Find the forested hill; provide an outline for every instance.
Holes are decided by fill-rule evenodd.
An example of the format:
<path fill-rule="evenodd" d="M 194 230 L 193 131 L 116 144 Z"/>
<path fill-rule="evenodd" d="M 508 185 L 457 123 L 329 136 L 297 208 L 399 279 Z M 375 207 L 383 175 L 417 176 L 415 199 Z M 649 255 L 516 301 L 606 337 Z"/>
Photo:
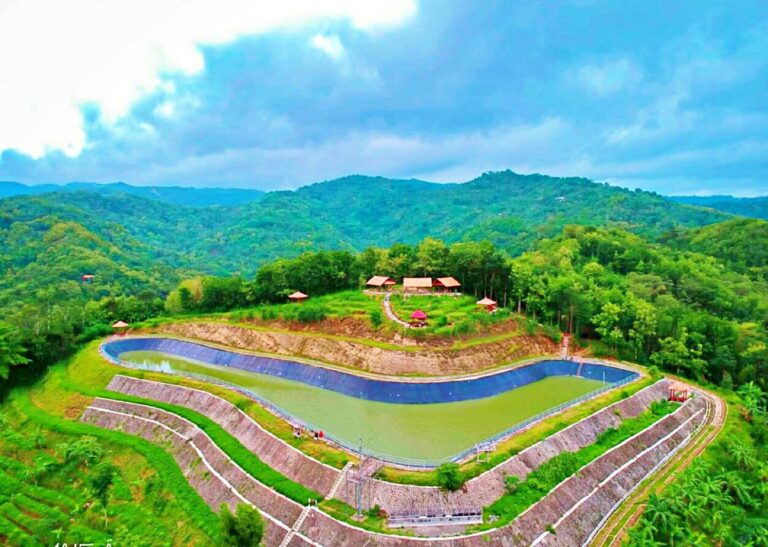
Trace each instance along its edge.
<path fill-rule="evenodd" d="M 102 195 L 111 195 L 127 194 L 163 202 L 191 207 L 230 206 L 236 206 L 260 199 L 264 192 L 254 189 L 198 188 L 171 186 L 134 186 L 120 182 L 107 184 L 101 184 L 85 182 L 75 182 L 63 185 L 48 184 L 40 185 L 26 185 L 14 182 L 0 182 L 0 198 L 10 197 L 20 195 L 36 195 L 54 192 L 87 192 Z"/>
<path fill-rule="evenodd" d="M 734 270 L 743 273 L 768 281 L 768 222 L 757 219 L 738 218 L 733 220 L 702 227 L 697 229 L 687 230 L 676 229 L 664 235 L 661 239 L 664 244 L 681 249 L 687 249 L 718 258 L 729 265 Z"/>
<path fill-rule="evenodd" d="M 710 208 L 737 215 L 768 220 L 768 196 L 764 197 L 748 198 L 739 198 L 727 195 L 721 195 L 717 196 L 672 196 L 668 198 L 672 201 Z"/>
<path fill-rule="evenodd" d="M 278 257 L 294 256 L 306 250 L 329 249 L 360 250 L 368 246 L 388 246 L 397 242 L 414 243 L 430 235 L 447 241 L 488 240 L 510 255 L 520 254 L 536 239 L 559 234 L 565 224 L 615 225 L 653 238 L 675 227 L 698 227 L 730 218 L 727 214 L 672 202 L 652 193 L 626 190 L 578 178 L 558 178 L 541 175 L 519 175 L 508 171 L 487 174 L 465 184 L 440 184 L 358 176 L 352 176 L 307 186 L 295 191 L 270 192 L 258 200 L 234 207 L 194 208 L 166 203 L 112 190 L 97 193 L 89 190 L 0 199 L 0 239 L 18 269 L 19 245 L 10 229 L 17 222 L 27 223 L 49 216 L 61 222 L 76 222 L 95 235 L 120 247 L 125 235 L 144 246 L 139 253 L 149 260 L 172 266 L 219 274 L 253 274 L 260 263 Z"/>

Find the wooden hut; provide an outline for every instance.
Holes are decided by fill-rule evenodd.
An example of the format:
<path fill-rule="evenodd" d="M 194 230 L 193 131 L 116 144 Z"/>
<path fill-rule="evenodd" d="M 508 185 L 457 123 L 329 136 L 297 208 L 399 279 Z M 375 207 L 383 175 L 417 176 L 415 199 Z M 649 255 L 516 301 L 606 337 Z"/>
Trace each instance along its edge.
<path fill-rule="evenodd" d="M 497 308 L 497 302 L 485 296 L 484 298 L 476 302 L 477 305 L 485 308 L 490 313 L 495 313 Z"/>
<path fill-rule="evenodd" d="M 91 284 L 96 276 L 92 274 L 83 274 L 81 277 L 82 282 Z"/>
<path fill-rule="evenodd" d="M 452 277 L 441 277 L 433 280 L 433 287 L 440 291 L 445 293 L 452 292 L 457 292 L 461 285 L 459 281 Z"/>
<path fill-rule="evenodd" d="M 433 286 L 432 279 L 428 277 L 419 278 L 411 277 L 405 277 L 403 280 L 403 290 L 405 294 L 412 293 L 410 294 L 419 293 L 429 293 L 432 289 Z"/>
<path fill-rule="evenodd" d="M 300 291 L 296 291 L 288 296 L 288 299 L 293 303 L 300 303 L 307 299 L 308 299 L 308 295 L 305 294 Z"/>
<path fill-rule="evenodd" d="M 379 291 L 383 290 L 388 291 L 392 289 L 396 285 L 396 281 L 390 277 L 384 276 L 373 276 L 366 282 L 366 286 L 370 289 Z"/>
<path fill-rule="evenodd" d="M 128 330 L 129 324 L 121 320 L 120 320 L 112 324 L 113 329 L 115 334 L 119 336 L 125 336 Z"/>

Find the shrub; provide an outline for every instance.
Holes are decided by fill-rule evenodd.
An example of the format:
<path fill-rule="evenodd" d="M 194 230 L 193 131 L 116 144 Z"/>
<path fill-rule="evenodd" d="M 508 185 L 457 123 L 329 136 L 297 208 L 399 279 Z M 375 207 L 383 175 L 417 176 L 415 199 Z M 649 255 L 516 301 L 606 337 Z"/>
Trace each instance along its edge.
<path fill-rule="evenodd" d="M 373 327 L 377 328 L 381 326 L 383 322 L 383 318 L 381 310 L 377 309 L 373 309 L 370 313 L 370 321 Z"/>
<path fill-rule="evenodd" d="M 264 524 L 258 510 L 249 505 L 239 503 L 234 514 L 230 512 L 229 508 L 226 504 L 222 504 L 220 513 L 221 527 L 221 537 L 225 545 L 241 547 L 250 547 L 260 545 L 264 531 Z"/>
<path fill-rule="evenodd" d="M 507 494 L 512 494 L 518 490 L 520 483 L 520 478 L 514 475 L 507 475 L 504 480 L 505 486 L 505 490 Z"/>
<path fill-rule="evenodd" d="M 436 471 L 437 479 L 437 483 L 440 488 L 449 491 L 457 491 L 463 485 L 464 481 L 457 464 L 453 463 L 447 463 L 439 466 Z"/>
<path fill-rule="evenodd" d="M 301 305 L 297 313 L 297 318 L 300 323 L 309 323 L 322 321 L 327 316 L 327 311 L 324 306 L 316 305 Z"/>
<path fill-rule="evenodd" d="M 262 320 L 267 321 L 274 320 L 278 318 L 278 314 L 276 310 L 270 307 L 265 307 L 258 310 L 259 315 Z"/>
<path fill-rule="evenodd" d="M 106 324 L 98 323 L 87 327 L 77 336 L 76 341 L 78 343 L 83 343 L 112 334 L 113 330 L 112 327 Z"/>

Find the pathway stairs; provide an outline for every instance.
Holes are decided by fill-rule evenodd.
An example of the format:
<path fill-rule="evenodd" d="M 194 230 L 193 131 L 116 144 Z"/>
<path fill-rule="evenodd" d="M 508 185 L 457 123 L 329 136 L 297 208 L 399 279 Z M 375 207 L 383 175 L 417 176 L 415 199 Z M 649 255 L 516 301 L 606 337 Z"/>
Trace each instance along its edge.
<path fill-rule="evenodd" d="M 352 462 L 348 462 L 344 467 L 337 477 L 330 490 L 325 497 L 326 500 L 332 499 L 335 495 L 345 478 L 348 471 L 352 468 L 353 464 Z"/>
<path fill-rule="evenodd" d="M 410 328 L 411 326 L 408 322 L 404 321 L 396 316 L 392 310 L 390 301 L 391 293 L 387 293 L 384 298 L 382 305 L 386 316 L 392 321 L 396 323 L 405 328 Z"/>
<path fill-rule="evenodd" d="M 312 510 L 314 506 L 310 504 L 310 505 L 305 506 L 302 512 L 299 517 L 293 525 L 290 531 L 286 535 L 280 545 L 280 547 L 287 547 L 290 543 L 295 533 L 298 532 L 309 514 Z"/>

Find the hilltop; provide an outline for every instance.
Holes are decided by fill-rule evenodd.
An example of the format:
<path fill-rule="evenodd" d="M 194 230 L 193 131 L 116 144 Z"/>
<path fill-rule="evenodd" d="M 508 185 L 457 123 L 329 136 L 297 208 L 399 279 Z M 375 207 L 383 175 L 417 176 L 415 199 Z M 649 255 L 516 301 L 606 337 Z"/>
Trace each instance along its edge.
<path fill-rule="evenodd" d="M 768 197 L 740 198 L 728 195 L 719 195 L 715 196 L 672 196 L 667 198 L 676 202 L 705 207 L 737 215 L 768 220 Z"/>
<path fill-rule="evenodd" d="M 534 240 L 559 234 L 566 224 L 619 227 L 652 239 L 674 228 L 699 227 L 732 218 L 724 213 L 669 201 L 654 193 L 621 189 L 583 179 L 527 175 L 505 172 L 487 173 L 465 184 L 442 184 L 356 175 L 310 185 L 294 191 L 268 192 L 255 201 L 229 206 L 191 207 L 195 195 L 211 203 L 219 190 L 162 189 L 168 201 L 158 200 L 152 189 L 122 185 L 69 185 L 51 193 L 14 196 L 0 200 L 0 267 L 6 274 L 0 286 L 0 307 L 33 300 L 39 290 L 53 290 L 77 299 L 139 292 L 147 288 L 164 294 L 183 276 L 192 272 L 220 275 L 254 275 L 261 264 L 279 257 L 292 257 L 309 250 L 336 249 L 359 251 L 370 246 L 385 247 L 398 243 L 414 244 L 429 236 L 449 242 L 490 240 L 505 255 L 516 256 L 528 249 Z M 77 280 L 84 273 L 96 273 L 98 285 L 84 293 Z M 152 193 L 153 199 L 134 193 Z"/>
<path fill-rule="evenodd" d="M 90 182 L 74 182 L 62 185 L 54 184 L 28 185 L 8 181 L 4 182 L 0 181 L 0 199 L 20 195 L 37 195 L 58 192 L 87 192 L 107 196 L 111 196 L 119 194 L 127 194 L 172 204 L 191 207 L 236 206 L 260 199 L 264 192 L 254 189 L 204 188 L 198 188 L 174 186 L 134 186 L 121 182 L 102 184 Z"/>

